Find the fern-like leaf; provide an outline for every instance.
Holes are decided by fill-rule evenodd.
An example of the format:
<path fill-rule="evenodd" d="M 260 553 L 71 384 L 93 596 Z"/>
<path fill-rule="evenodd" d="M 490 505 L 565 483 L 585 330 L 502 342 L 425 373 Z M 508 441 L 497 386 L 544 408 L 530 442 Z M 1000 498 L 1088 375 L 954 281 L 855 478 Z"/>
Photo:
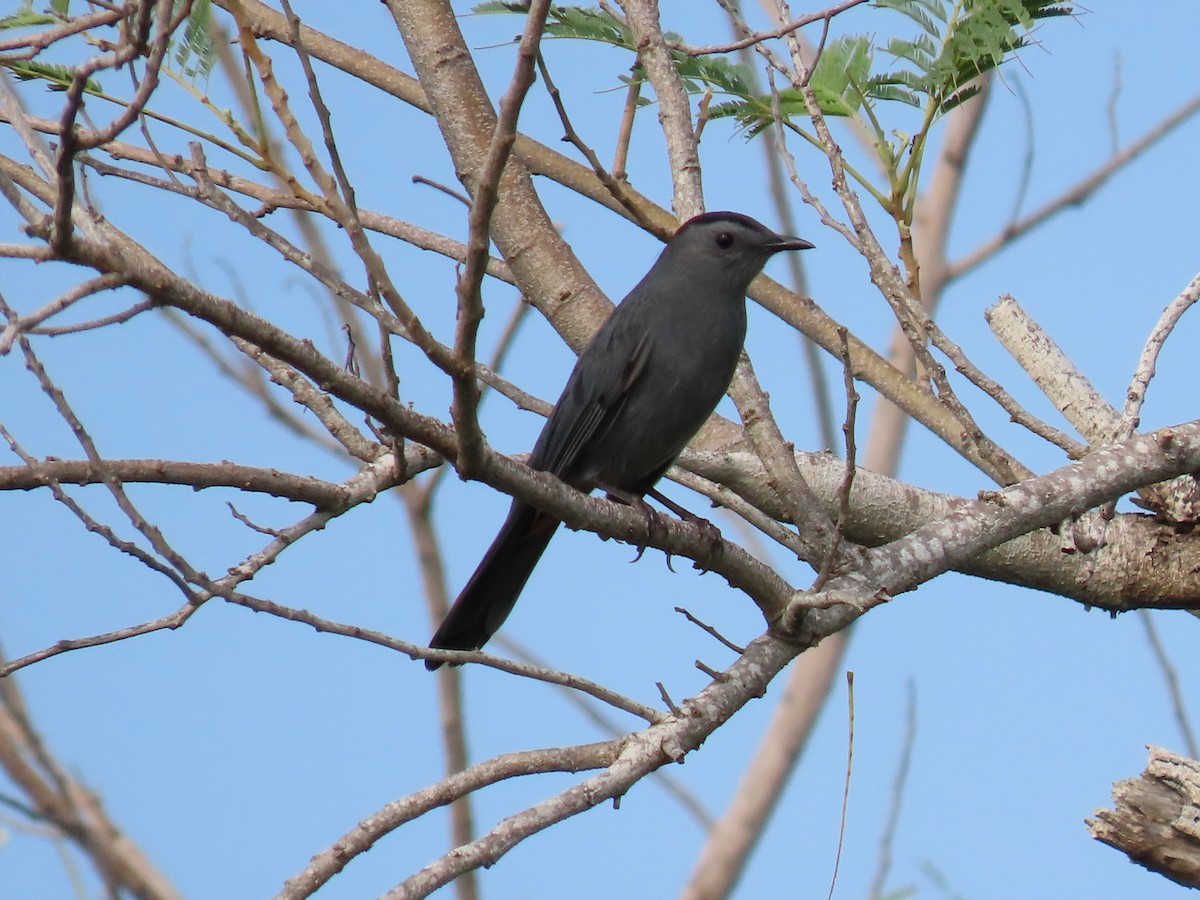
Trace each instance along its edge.
<path fill-rule="evenodd" d="M 881 77 L 871 79 L 869 95 L 874 100 L 898 101 L 917 108 L 922 107 L 922 101 L 919 92 L 905 87 L 902 78 L 892 80 Z"/>
<path fill-rule="evenodd" d="M 59 24 L 59 20 L 53 16 L 38 12 L 34 12 L 30 6 L 26 5 L 14 13 L 0 18 L 0 30 Z"/>
<path fill-rule="evenodd" d="M 916 66 L 921 72 L 926 73 L 932 70 L 939 51 L 934 40 L 927 35 L 921 35 L 911 41 L 893 37 L 882 49 L 898 59 L 904 59 Z"/>
<path fill-rule="evenodd" d="M 31 60 L 5 60 L 0 67 L 8 69 L 18 80 L 25 81 L 41 80 L 46 82 L 49 89 L 53 91 L 63 91 L 69 87 L 73 79 L 73 70 L 66 65 L 47 63 Z M 99 83 L 89 78 L 84 87 L 85 92 L 95 94 L 101 93 Z"/>
<path fill-rule="evenodd" d="M 840 37 L 825 46 L 810 79 L 809 85 L 817 99 L 824 114 L 835 116 L 852 116 L 857 113 L 866 95 L 866 88 L 873 59 L 873 48 L 869 37 L 864 34 Z"/>
<path fill-rule="evenodd" d="M 974 93 L 965 91 L 972 80 L 1004 63 L 1014 52 L 1027 44 L 1029 31 L 1042 19 L 1071 14 L 1070 6 L 1054 0 L 964 0 L 956 15 L 947 19 L 934 40 L 928 35 L 921 35 L 914 41 L 893 40 L 885 47 L 892 55 L 910 65 L 923 83 L 906 82 L 910 88 L 928 97 L 935 118 L 944 114 Z M 935 5 L 944 9 L 939 0 L 877 0 L 877 4 L 903 13 L 915 21 L 925 22 L 927 14 Z M 892 72 L 881 83 L 894 83 L 899 73 Z"/>
<path fill-rule="evenodd" d="M 631 50 L 634 48 L 631 32 L 621 21 L 602 9 L 552 5 L 547 15 L 544 33 L 552 37 L 581 39 L 605 43 Z M 527 4 L 502 0 L 489 0 L 473 7 L 472 12 L 476 14 L 527 14 L 529 10 Z"/>
<path fill-rule="evenodd" d="M 932 38 L 939 38 L 943 32 L 948 18 L 948 12 L 944 0 L 876 0 L 875 6 L 894 10 L 907 16 L 915 22 Z"/>
<path fill-rule="evenodd" d="M 978 83 L 971 83 L 962 88 L 941 103 L 941 110 L 943 115 L 980 92 L 981 88 Z"/>
<path fill-rule="evenodd" d="M 211 0 L 195 0 L 180 39 L 177 39 L 173 48 L 175 64 L 182 74 L 193 81 L 207 79 L 217 60 L 216 49 L 214 45 L 211 28 Z"/>

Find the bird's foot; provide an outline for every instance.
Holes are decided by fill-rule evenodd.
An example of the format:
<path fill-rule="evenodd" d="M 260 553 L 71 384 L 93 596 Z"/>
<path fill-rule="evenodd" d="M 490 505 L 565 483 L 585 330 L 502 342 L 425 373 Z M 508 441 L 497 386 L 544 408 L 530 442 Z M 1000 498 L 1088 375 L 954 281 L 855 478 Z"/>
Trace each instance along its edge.
<path fill-rule="evenodd" d="M 666 530 L 658 512 L 645 501 L 641 495 L 622 489 L 601 484 L 596 486 L 604 490 L 609 500 L 625 504 L 639 511 L 643 516 L 648 534 L 647 542 L 636 544 L 637 553 L 631 563 L 636 563 L 642 558 L 649 545 L 664 536 Z M 668 553 L 668 567 L 670 568 L 670 557 Z"/>
<path fill-rule="evenodd" d="M 631 563 L 636 563 L 641 559 L 649 545 L 665 536 L 666 528 L 658 512 L 640 497 L 635 497 L 630 500 L 620 499 L 640 511 L 643 515 L 649 539 L 644 543 L 636 545 L 637 553 Z M 670 556 L 668 552 L 667 557 L 668 568 L 674 571 L 670 564 Z"/>
<path fill-rule="evenodd" d="M 723 552 L 723 541 L 721 533 L 715 524 L 703 517 L 674 502 L 653 488 L 648 494 L 666 507 L 683 521 L 695 525 L 701 529 L 704 534 L 705 549 L 699 559 L 695 561 L 695 567 L 702 572 L 710 571 Z M 668 555 L 668 566 L 670 566 Z"/>

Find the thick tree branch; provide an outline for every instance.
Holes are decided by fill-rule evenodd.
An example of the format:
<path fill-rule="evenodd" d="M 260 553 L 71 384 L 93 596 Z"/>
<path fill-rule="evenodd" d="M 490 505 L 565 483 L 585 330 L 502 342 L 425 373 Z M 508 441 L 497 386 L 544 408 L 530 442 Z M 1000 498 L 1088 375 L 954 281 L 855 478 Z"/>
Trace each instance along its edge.
<path fill-rule="evenodd" d="M 636 44 L 639 62 L 658 99 L 659 107 L 658 117 L 666 143 L 669 167 L 673 184 L 672 207 L 679 220 L 686 220 L 705 211 L 697 137 L 693 125 L 690 101 L 681 77 L 674 64 L 661 27 L 658 5 L 648 0 L 620 0 Z"/>
<path fill-rule="evenodd" d="M 1086 823 L 1093 837 L 1126 854 L 1130 860 L 1183 886 L 1200 888 L 1200 763 L 1159 747 L 1150 746 L 1148 767 L 1139 777 L 1122 780 L 1113 785 L 1114 810 L 1098 810 Z"/>

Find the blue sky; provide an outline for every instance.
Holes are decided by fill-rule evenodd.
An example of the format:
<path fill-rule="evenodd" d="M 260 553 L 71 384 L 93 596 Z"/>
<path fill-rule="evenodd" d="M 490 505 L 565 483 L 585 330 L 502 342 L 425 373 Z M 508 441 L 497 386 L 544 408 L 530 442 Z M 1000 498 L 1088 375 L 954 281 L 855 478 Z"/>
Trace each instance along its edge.
<path fill-rule="evenodd" d="M 1107 802 L 1110 783 L 1142 771 L 1146 742 L 1184 749 L 1138 617 L 1111 618 L 1057 597 L 951 574 L 870 613 L 856 628 L 845 665 L 855 673 L 855 760 L 837 896 L 861 897 L 870 883 L 904 729 L 910 683 L 917 697 L 917 742 L 888 885 L 923 897 L 1165 899 L 1178 889 L 1090 839 L 1082 820 Z M 19 682 L 46 741 L 68 768 L 99 791 L 111 815 L 190 898 L 269 896 L 315 854 L 379 806 L 437 780 L 442 768 L 432 677 L 404 656 L 211 602 L 180 630 L 57 657 L 20 673 Z M 1013 293 L 1112 401 L 1119 404 L 1145 338 L 1161 310 L 1200 268 L 1194 156 L 1200 125 L 1190 121 L 1089 200 L 1028 235 L 949 289 L 939 321 L 975 360 L 1040 415 L 1055 415 L 989 335 L 981 313 L 1002 293 Z M 1193 44 L 1200 13 L 1193 3 L 1168 2 L 1137 10 L 1103 3 L 1076 20 L 1048 23 L 993 93 L 955 222 L 952 253 L 965 253 L 1005 224 L 1030 140 L 1035 154 L 1025 209 L 1036 207 L 1108 158 L 1111 97 L 1122 142 L 1131 140 L 1184 101 L 1199 82 Z M 730 656 L 671 610 L 678 604 L 740 641 L 762 631 L 759 613 L 715 575 L 671 574 L 654 551 L 632 566 L 632 548 L 565 531 L 557 536 L 504 631 L 556 665 L 657 704 L 659 681 L 678 699 L 706 683 L 693 659 L 721 668 Z M 160 319 L 146 315 L 118 328 L 37 343 L 38 352 L 107 455 L 238 461 L 341 480 L 350 468 L 283 432 Z M 163 615 L 181 602 L 171 587 L 90 535 L 43 491 L 2 497 L 6 563 L 0 601 L 0 638 L 7 656 Z M 650 779 L 613 808 L 604 806 L 525 842 L 481 876 L 486 895 L 500 898 L 672 896 L 684 882 L 703 839 L 699 827 Z M 255 595 L 417 641 L 430 633 L 401 503 L 384 496 L 309 538 L 253 580 Z M 100 178 L 90 185 L 110 218 L 181 271 L 291 327 L 340 359 L 335 330 L 296 271 L 240 239 L 221 218 Z M 463 237 L 464 210 L 410 178 L 454 179 L 433 123 L 327 72 L 321 77 L 360 204 Z M 846 759 L 846 690 L 841 680 L 736 896 L 824 897 L 833 865 Z M 472 757 L 604 738 L 553 690 L 480 669 L 465 672 Z M 262 543 L 227 514 L 226 499 L 256 520 L 281 527 L 305 511 L 270 499 L 133 486 L 131 496 L 193 562 L 217 575 Z M 548 208 L 597 282 L 617 300 L 659 253 L 657 241 L 539 181 Z M 804 257 L 814 299 L 878 348 L 893 322 L 852 251 L 801 207 L 800 232 L 819 246 Z M 612 48 L 551 43 L 546 58 L 579 127 L 607 161 L 623 94 L 612 89 L 629 61 Z M 753 307 L 748 346 L 790 441 L 821 449 L 795 335 Z M 669 773 L 719 814 L 769 718 L 780 684 Z M 709 209 L 737 208 L 774 224 L 758 148 L 720 121 L 707 127 L 701 149 Z M 444 820 L 434 815 L 392 834 L 320 893 L 323 898 L 376 896 L 444 852 Z M 436 510 L 453 589 L 463 584 L 502 519 L 506 501 L 481 485 L 446 479 Z M 70 435 L 14 354 L 0 360 L 0 418 L 35 455 L 79 456 Z M 0 894 L 16 897 L 69 897 L 69 881 L 52 845 L 0 821 Z M 401 291 L 443 337 L 453 324 L 453 267 L 431 254 L 377 240 Z M 1194 418 L 1194 322 L 1185 321 L 1163 355 L 1143 420 L 1147 427 Z M 404 51 L 381 5 L 295 4 L 305 21 L 405 67 Z M 529 317 L 511 357 L 510 377 L 545 398 L 554 398 L 572 359 L 545 323 Z M 900 474 L 916 484 L 969 496 L 990 484 L 929 434 L 912 429 Z M 495 96 L 510 76 L 517 18 L 464 18 L 462 23 Z M 475 819 L 483 829 L 577 781 L 557 776 L 513 781 L 480 793 Z M 19 309 L 35 308 L 74 281 L 64 267 L 0 265 L 0 290 Z M 651 107 L 639 118 L 630 173 L 639 190 L 668 206 L 670 185 Z M 1060 453 L 1023 435 L 981 397 L 963 392 L 986 428 L 1038 472 L 1064 464 Z M 1182 614 L 1154 615 L 1195 715 L 1197 620 Z M 494 397 L 483 420 L 492 444 L 511 453 L 530 448 L 540 420 Z M 706 4 L 664 3 L 665 25 L 702 44 L 727 34 Z M 401 350 L 402 395 L 426 411 L 444 413 L 448 394 Z M 535 87 L 521 128 L 556 148 L 560 131 L 545 96 Z M 488 282 L 483 341 L 495 341 L 515 298 L 511 289 Z M 796 146 L 798 168 L 818 191 L 829 183 L 822 157 Z M 102 488 L 74 491 L 99 517 L 116 516 Z M 20 89 L 35 110 L 53 110 L 59 100 L 31 84 Z M 344 240 L 327 231 L 346 273 L 361 281 Z M 97 299 L 85 319 L 134 302 L 124 295 Z M 838 27 L 882 30 L 879 12 L 866 12 Z M 205 115 L 169 87 L 163 96 L 194 120 Z M 0 242 L 21 239 L 8 211 L 0 211 Z M 1026 132 L 1016 81 L 1032 103 L 1034 132 Z M 803 585 L 805 570 L 775 554 L 785 577 Z M 173 151 L 186 141 L 166 128 L 154 135 Z"/>

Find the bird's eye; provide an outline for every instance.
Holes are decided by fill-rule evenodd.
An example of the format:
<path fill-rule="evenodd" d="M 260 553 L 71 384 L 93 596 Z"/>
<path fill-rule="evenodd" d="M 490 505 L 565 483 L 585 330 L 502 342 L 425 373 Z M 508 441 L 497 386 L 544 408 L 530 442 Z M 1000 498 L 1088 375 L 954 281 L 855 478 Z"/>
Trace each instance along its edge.
<path fill-rule="evenodd" d="M 722 249 L 728 249 L 734 244 L 734 239 L 731 233 L 727 232 L 719 232 L 715 238 L 715 243 Z"/>

